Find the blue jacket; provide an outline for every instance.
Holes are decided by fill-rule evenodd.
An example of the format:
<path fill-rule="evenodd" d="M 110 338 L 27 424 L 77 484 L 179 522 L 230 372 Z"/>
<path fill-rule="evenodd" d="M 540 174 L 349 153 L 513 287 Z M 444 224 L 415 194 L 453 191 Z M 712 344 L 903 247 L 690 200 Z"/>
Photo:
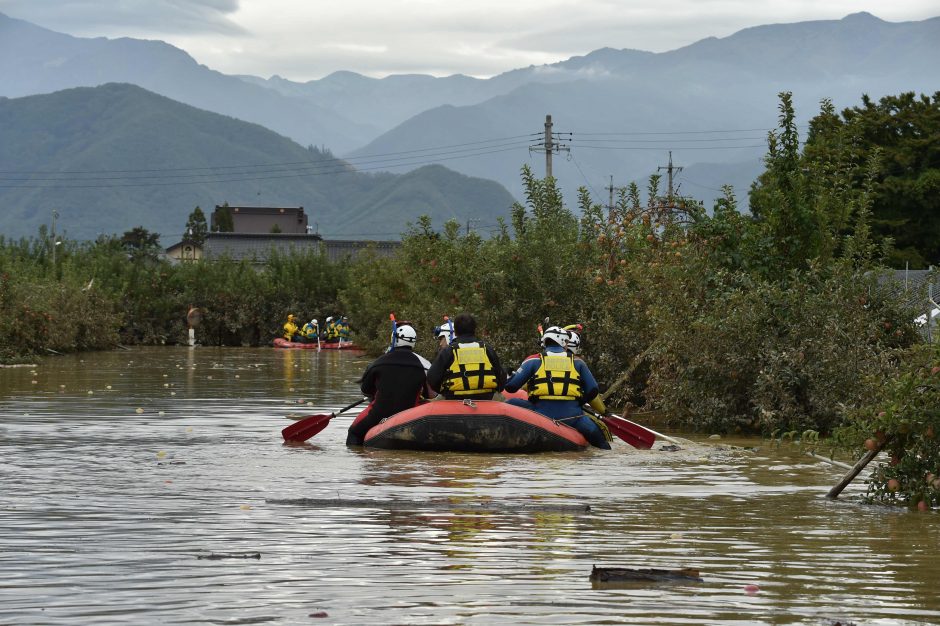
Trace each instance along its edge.
<path fill-rule="evenodd" d="M 586 364 L 581 360 L 575 359 L 575 367 L 581 379 L 583 396 L 580 402 L 575 400 L 538 400 L 534 398 L 529 399 L 538 403 L 538 411 L 548 417 L 556 419 L 584 414 L 581 404 L 589 403 L 598 393 L 598 384 Z M 536 355 L 525 360 L 516 372 L 505 384 L 505 391 L 514 392 L 525 386 L 526 382 L 535 375 L 541 364 L 541 359 Z M 566 349 L 556 346 L 547 346 L 546 353 L 565 353 Z"/>

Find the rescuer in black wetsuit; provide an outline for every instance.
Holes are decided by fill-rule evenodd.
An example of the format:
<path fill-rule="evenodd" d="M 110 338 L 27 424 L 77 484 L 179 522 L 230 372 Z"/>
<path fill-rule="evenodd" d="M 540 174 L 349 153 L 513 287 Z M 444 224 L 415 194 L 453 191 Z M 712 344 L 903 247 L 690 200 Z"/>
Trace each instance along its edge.
<path fill-rule="evenodd" d="M 394 348 L 371 363 L 364 372 L 361 381 L 361 391 L 372 400 L 368 406 L 354 421 L 349 429 L 346 444 L 350 446 L 362 445 L 367 432 L 385 418 L 417 405 L 422 397 L 427 398 L 437 395 L 426 385 L 426 373 L 431 363 L 413 351 L 417 339 L 415 329 L 409 325 L 403 325 L 396 328 Z"/>

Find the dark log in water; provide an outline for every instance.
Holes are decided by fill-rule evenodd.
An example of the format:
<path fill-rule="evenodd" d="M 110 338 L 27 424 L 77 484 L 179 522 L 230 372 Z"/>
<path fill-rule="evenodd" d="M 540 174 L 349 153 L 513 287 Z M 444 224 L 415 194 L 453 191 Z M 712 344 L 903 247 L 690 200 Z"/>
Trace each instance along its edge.
<path fill-rule="evenodd" d="M 674 570 L 652 569 L 606 568 L 598 568 L 595 564 L 590 575 L 591 583 L 622 583 L 645 582 L 703 582 L 698 569 L 686 568 Z"/>
<path fill-rule="evenodd" d="M 197 559 L 202 560 L 211 560 L 234 559 L 260 559 L 262 554 L 255 552 L 257 553 L 212 553 L 205 555 L 197 555 Z"/>

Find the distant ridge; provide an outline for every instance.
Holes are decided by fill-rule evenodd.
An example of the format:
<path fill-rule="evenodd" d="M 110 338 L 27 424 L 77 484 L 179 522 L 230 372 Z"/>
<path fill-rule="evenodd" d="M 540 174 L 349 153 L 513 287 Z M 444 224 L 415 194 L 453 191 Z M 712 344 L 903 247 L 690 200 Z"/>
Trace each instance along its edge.
<path fill-rule="evenodd" d="M 631 41 L 599 41 L 597 50 L 552 64 L 519 68 L 485 80 L 464 76 L 399 75 L 376 79 L 341 70 L 319 80 L 300 83 L 277 77 L 226 76 L 197 64 L 189 55 L 164 43 L 129 39 L 82 39 L 50 31 L 0 15 L 0 95 L 14 96 L 113 81 L 133 83 L 188 104 L 263 125 L 304 145 L 322 146 L 350 159 L 379 154 L 428 155 L 383 161 L 391 171 L 399 172 L 436 162 L 428 147 L 458 146 L 445 163 L 466 175 L 496 180 L 521 199 L 519 168 L 526 162 L 539 174 L 543 165 L 521 137 L 539 135 L 545 115 L 552 113 L 556 132 L 571 132 L 571 151 L 555 161 L 554 173 L 570 202 L 581 185 L 602 201 L 611 175 L 615 186 L 644 180 L 672 155 L 685 168 L 677 181 L 681 191 L 710 203 L 723 183 L 734 182 L 741 201 L 760 166 L 767 131 L 776 125 L 778 91 L 793 91 L 799 121 L 805 123 L 818 109 L 820 99 L 830 97 L 838 108 L 857 104 L 863 92 L 874 98 L 909 91 L 933 93 L 940 84 L 940 18 L 894 23 L 863 12 L 837 19 L 753 26 L 721 38 L 709 37 L 675 50 L 655 54 L 630 48 Z M 487 151 L 482 140 L 516 138 L 513 145 Z M 472 144 L 482 147 L 474 153 L 460 148 Z"/>
<path fill-rule="evenodd" d="M 208 212 L 218 203 L 302 206 L 324 236 L 348 238 L 393 239 L 421 214 L 430 214 L 437 224 L 452 217 L 463 222 L 470 217 L 491 222 L 506 214 L 513 199 L 504 188 L 490 181 L 472 179 L 440 166 L 426 167 L 401 176 L 384 173 L 362 173 L 316 148 L 305 148 L 265 128 L 185 105 L 128 84 L 108 84 L 94 88 L 75 88 L 51 94 L 0 100 L 0 138 L 0 234 L 9 237 L 35 235 L 40 224 L 48 223 L 53 209 L 59 212 L 59 229 L 76 238 L 94 238 L 100 234 L 119 233 L 138 225 L 162 234 L 166 243 L 180 238 L 188 215 L 197 204 Z"/>

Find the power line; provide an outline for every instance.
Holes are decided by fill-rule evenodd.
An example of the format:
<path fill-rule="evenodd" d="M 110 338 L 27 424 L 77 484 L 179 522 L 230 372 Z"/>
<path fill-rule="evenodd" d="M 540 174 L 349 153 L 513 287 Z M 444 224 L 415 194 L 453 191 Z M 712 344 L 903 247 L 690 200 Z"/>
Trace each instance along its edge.
<path fill-rule="evenodd" d="M 663 148 L 658 146 L 602 146 L 582 145 L 572 142 L 573 147 L 578 147 L 582 149 L 595 150 L 625 150 L 654 151 L 661 152 Z M 676 150 L 712 150 L 733 149 L 766 148 L 766 144 L 754 144 L 752 145 L 726 146 L 690 146 L 686 147 L 682 146 L 676 147 Z"/>
<path fill-rule="evenodd" d="M 8 185 L 0 184 L 0 188 L 14 188 L 37 189 L 58 188 L 67 189 L 145 187 L 178 185 L 209 184 L 266 180 L 330 175 L 339 174 L 352 174 L 367 171 L 386 170 L 390 167 L 398 167 L 426 165 L 440 161 L 454 160 L 510 151 L 520 149 L 513 147 L 467 154 L 451 156 L 428 161 L 401 162 L 390 166 L 378 166 L 354 169 L 347 167 L 343 167 L 330 171 L 307 171 L 296 173 L 288 173 L 266 176 L 244 176 L 236 178 L 220 178 L 196 180 L 158 180 L 151 182 L 112 184 L 94 184 L 90 185 L 74 184 L 61 185 L 57 184 L 45 185 L 34 185 L 22 184 Z M 72 181 L 61 179 L 57 179 L 44 182 L 83 182 L 83 180 Z M 188 177 L 198 176 L 209 177 L 213 174 L 189 175 Z M 179 175 L 171 178 L 186 178 L 188 175 Z M 96 179 L 83 179 L 90 182 Z M 226 174 L 231 176 L 236 174 Z"/>
<path fill-rule="evenodd" d="M 600 195 L 594 187 L 592 183 L 588 180 L 576 158 L 571 154 L 570 156 L 571 160 L 575 165 L 577 169 L 580 173 L 582 177 L 587 184 L 595 195 L 595 197 L 600 197 Z"/>

